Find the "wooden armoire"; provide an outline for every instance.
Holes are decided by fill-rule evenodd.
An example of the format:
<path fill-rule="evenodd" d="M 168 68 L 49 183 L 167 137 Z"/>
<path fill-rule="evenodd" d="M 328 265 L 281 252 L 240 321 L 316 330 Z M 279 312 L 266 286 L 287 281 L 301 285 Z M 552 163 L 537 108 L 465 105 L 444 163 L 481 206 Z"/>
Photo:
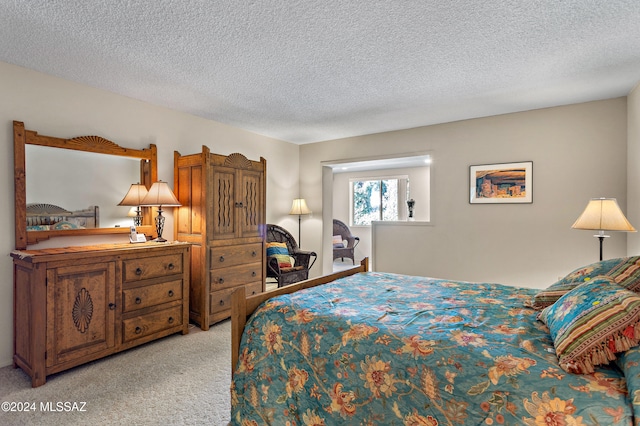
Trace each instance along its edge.
<path fill-rule="evenodd" d="M 173 215 L 178 240 L 192 243 L 190 298 L 190 320 L 206 330 L 213 324 L 230 317 L 231 311 L 230 297 L 233 291 L 240 286 L 245 286 L 247 294 L 256 294 L 264 291 L 266 272 L 265 230 L 266 202 L 266 160 L 252 161 L 237 152 L 227 156 L 210 153 L 209 149 L 204 145 L 201 153 L 189 155 L 174 154 L 174 192 L 182 205 Z"/>

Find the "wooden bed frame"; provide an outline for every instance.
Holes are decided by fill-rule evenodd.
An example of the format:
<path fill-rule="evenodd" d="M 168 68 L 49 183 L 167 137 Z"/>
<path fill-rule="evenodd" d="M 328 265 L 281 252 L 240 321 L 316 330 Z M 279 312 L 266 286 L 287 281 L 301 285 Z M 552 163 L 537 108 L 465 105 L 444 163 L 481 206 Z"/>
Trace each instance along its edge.
<path fill-rule="evenodd" d="M 246 297 L 245 291 L 244 287 L 240 287 L 232 293 L 231 301 L 232 305 L 231 321 L 232 333 L 232 376 L 236 367 L 240 353 L 240 344 L 245 325 L 249 317 L 258 307 L 263 302 L 275 296 L 292 293 L 299 290 L 316 286 L 328 283 L 340 278 L 352 275 L 369 270 L 369 262 L 368 258 L 364 258 L 358 266 L 349 269 L 279 288 L 252 296 Z"/>

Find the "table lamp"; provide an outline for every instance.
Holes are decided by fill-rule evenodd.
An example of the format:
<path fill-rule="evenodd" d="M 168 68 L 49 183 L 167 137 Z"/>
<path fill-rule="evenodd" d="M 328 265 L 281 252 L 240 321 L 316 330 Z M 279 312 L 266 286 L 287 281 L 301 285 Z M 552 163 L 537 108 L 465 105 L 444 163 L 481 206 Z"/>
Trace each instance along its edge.
<path fill-rule="evenodd" d="M 134 225 L 139 227 L 142 223 L 141 202 L 148 193 L 148 191 L 145 185 L 138 183 L 131 185 L 128 192 L 120 203 L 118 203 L 118 206 L 130 206 L 136 208 L 134 218 Z"/>
<path fill-rule="evenodd" d="M 141 206 L 158 206 L 158 216 L 155 218 L 157 234 L 157 239 L 154 241 L 161 242 L 166 242 L 167 240 L 162 237 L 163 230 L 164 226 L 165 218 L 162 214 L 162 206 L 169 207 L 179 207 L 181 205 L 166 182 L 158 181 L 153 184 L 144 198 L 141 203 Z"/>

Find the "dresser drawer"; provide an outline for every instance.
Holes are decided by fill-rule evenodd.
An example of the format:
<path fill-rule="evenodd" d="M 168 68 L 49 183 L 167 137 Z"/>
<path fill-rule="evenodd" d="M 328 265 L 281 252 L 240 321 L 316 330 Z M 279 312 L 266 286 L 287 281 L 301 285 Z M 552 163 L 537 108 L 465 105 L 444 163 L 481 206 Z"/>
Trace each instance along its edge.
<path fill-rule="evenodd" d="M 263 248 L 262 243 L 250 243 L 252 244 L 235 245 L 223 247 L 213 247 L 210 251 L 210 265 L 211 269 L 215 269 L 261 261 Z"/>
<path fill-rule="evenodd" d="M 168 329 L 182 325 L 182 311 L 183 307 L 179 305 L 174 307 L 150 313 L 140 316 L 123 320 L 122 324 L 123 341 L 128 342 L 137 339 Z"/>
<path fill-rule="evenodd" d="M 181 274 L 183 271 L 183 258 L 182 254 L 169 254 L 160 256 L 132 259 L 127 259 L 123 261 L 123 278 L 125 282 L 129 282 L 175 274 Z"/>
<path fill-rule="evenodd" d="M 231 296 L 237 287 L 234 287 L 210 293 L 210 314 L 212 315 L 227 310 L 231 310 Z M 245 285 L 245 295 L 248 296 L 258 294 L 262 292 L 262 282 L 255 282 Z"/>
<path fill-rule="evenodd" d="M 123 312 L 127 312 L 161 304 L 177 300 L 181 300 L 183 297 L 182 293 L 183 283 L 181 279 L 172 281 L 123 290 Z"/>
<path fill-rule="evenodd" d="M 245 295 L 248 296 L 256 295 L 257 294 L 262 293 L 262 289 L 263 287 L 261 282 L 256 282 L 258 283 L 253 283 L 245 285 Z"/>
<path fill-rule="evenodd" d="M 213 291 L 231 287 L 235 287 L 257 281 L 262 281 L 262 263 L 252 263 L 252 264 L 233 266 L 228 268 L 214 269 L 210 271 L 211 289 Z"/>

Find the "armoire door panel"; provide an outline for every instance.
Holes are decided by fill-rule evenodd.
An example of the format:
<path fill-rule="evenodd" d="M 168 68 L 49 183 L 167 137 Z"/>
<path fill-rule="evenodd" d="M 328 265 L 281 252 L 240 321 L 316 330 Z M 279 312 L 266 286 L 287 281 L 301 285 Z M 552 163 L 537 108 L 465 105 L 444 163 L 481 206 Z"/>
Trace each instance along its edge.
<path fill-rule="evenodd" d="M 256 172 L 243 170 L 240 178 L 241 186 L 240 191 L 242 198 L 243 207 L 240 211 L 240 237 L 256 237 L 260 235 L 260 224 L 264 222 L 262 215 L 263 206 L 262 193 L 262 174 L 260 171 Z"/>
<path fill-rule="evenodd" d="M 213 239 L 224 239 L 233 238 L 237 234 L 235 217 L 238 206 L 236 200 L 236 192 L 235 170 L 220 167 L 212 170 L 212 201 L 211 218 L 212 222 L 211 230 Z"/>
<path fill-rule="evenodd" d="M 191 167 L 182 167 L 177 170 L 179 185 L 174 187 L 177 199 L 184 206 L 191 206 L 192 201 L 191 198 L 192 185 L 191 174 Z M 178 233 L 187 234 L 191 234 L 192 222 L 190 213 L 191 209 L 178 209 L 174 213 L 176 216 L 176 228 Z"/>

